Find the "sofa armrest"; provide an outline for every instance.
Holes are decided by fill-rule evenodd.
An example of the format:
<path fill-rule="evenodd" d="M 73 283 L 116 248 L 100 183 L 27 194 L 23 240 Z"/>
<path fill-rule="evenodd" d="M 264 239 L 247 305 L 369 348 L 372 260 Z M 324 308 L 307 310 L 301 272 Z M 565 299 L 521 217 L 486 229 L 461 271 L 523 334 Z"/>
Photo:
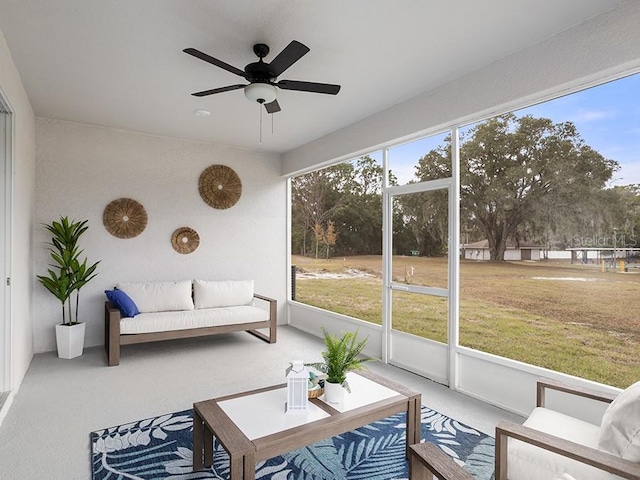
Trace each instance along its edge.
<path fill-rule="evenodd" d="M 267 336 L 257 331 L 249 331 L 249 332 L 267 342 L 272 343 L 276 343 L 277 337 L 277 300 L 260 294 L 254 293 L 254 298 L 261 301 L 268 302 L 269 304 L 269 335 Z"/>
<path fill-rule="evenodd" d="M 433 477 L 443 480 L 474 480 L 473 476 L 453 460 L 453 458 L 445 454 L 439 447 L 434 444 L 429 442 L 410 445 L 409 450 L 409 478 L 412 480 L 429 480 Z"/>
<path fill-rule="evenodd" d="M 114 366 L 119 364 L 120 358 L 120 323 L 121 315 L 119 309 L 110 302 L 106 300 L 105 305 L 105 348 L 109 366 Z"/>
<path fill-rule="evenodd" d="M 627 479 L 640 480 L 640 464 L 635 463 L 605 452 L 572 442 L 568 440 L 515 423 L 504 421 L 499 423 L 496 428 L 495 443 L 496 441 L 495 480 L 504 480 L 508 479 L 507 466 L 508 453 L 507 442 L 509 437 L 525 442 L 543 449 L 566 457 Z"/>
<path fill-rule="evenodd" d="M 537 381 L 537 389 L 536 406 L 541 407 L 545 407 L 545 393 L 547 389 L 555 390 L 570 394 L 603 402 L 610 403 L 615 399 L 617 395 L 586 388 L 579 387 L 548 379 L 542 379 Z"/>

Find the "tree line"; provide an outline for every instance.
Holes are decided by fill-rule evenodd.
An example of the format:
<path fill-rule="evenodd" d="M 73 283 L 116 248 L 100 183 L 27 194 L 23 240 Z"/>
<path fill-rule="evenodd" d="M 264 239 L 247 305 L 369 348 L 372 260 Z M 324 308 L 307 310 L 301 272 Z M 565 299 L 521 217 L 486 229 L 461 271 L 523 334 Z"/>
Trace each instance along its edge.
<path fill-rule="evenodd" d="M 608 186 L 618 169 L 619 163 L 605 157 L 584 142 L 572 121 L 555 123 L 551 119 L 505 114 L 477 124 L 462 135 L 460 143 L 461 207 L 461 242 L 466 243 L 487 239 L 492 260 L 503 260 L 508 241 L 518 244 L 536 244 L 547 250 L 592 246 L 640 246 L 635 238 L 640 227 L 640 185 Z M 382 166 L 367 155 L 352 161 L 336 165 L 292 179 L 292 247 L 294 253 L 328 257 L 334 255 L 382 254 Z M 408 254 L 414 250 L 425 256 L 447 255 L 448 240 L 448 197 L 446 189 L 427 192 L 396 196 L 393 207 L 393 254 Z M 451 137 L 446 137 L 444 142 L 418 159 L 411 184 L 451 176 Z M 588 245 L 594 238 L 608 239 L 607 245 Z M 397 185 L 397 178 L 389 171 L 390 185 Z"/>

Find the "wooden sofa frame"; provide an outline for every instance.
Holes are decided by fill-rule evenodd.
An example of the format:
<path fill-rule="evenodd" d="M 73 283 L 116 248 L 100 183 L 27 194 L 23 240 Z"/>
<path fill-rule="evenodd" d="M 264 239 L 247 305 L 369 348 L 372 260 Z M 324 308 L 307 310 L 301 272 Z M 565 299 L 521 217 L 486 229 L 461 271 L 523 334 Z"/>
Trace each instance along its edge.
<path fill-rule="evenodd" d="M 159 332 L 132 334 L 120 334 L 120 327 L 121 313 L 110 301 L 105 301 L 105 348 L 109 367 L 119 365 L 121 345 L 125 345 L 154 342 L 174 339 L 198 337 L 240 331 L 245 331 L 269 343 L 276 343 L 277 321 L 277 301 L 273 299 L 254 293 L 254 298 L 263 301 L 269 302 L 269 319 L 264 321 L 187 329 Z M 266 335 L 256 329 L 269 328 L 269 334 Z"/>

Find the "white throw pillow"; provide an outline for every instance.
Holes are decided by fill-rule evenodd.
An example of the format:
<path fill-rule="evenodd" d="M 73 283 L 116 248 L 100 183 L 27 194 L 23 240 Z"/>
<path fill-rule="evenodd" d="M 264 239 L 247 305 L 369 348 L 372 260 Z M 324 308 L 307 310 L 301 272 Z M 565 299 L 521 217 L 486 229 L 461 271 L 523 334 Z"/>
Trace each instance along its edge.
<path fill-rule="evenodd" d="M 605 412 L 601 424 L 601 430 L 598 445 L 599 449 L 633 462 L 640 463 L 640 380 L 624 390 L 610 405 Z"/>
<path fill-rule="evenodd" d="M 126 293 L 134 302 L 141 313 L 147 313 L 165 311 L 193 310 L 194 306 L 192 298 L 192 282 L 188 280 L 187 281 L 171 282 L 151 282 L 137 283 L 131 282 L 119 283 L 115 286 Z"/>
<path fill-rule="evenodd" d="M 247 305 L 252 303 L 254 292 L 254 284 L 253 280 L 230 281 L 205 281 L 196 279 L 194 282 L 194 295 L 195 305 L 196 309 Z"/>

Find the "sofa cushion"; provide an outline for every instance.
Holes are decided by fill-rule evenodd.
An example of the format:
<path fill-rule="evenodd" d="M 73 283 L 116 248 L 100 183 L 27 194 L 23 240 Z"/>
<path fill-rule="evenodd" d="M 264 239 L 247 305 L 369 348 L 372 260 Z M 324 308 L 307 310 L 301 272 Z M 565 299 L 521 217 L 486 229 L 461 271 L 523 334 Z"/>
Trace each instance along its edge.
<path fill-rule="evenodd" d="M 194 282 L 194 296 L 195 306 L 197 309 L 247 305 L 251 304 L 253 300 L 254 290 L 254 284 L 253 280 L 227 281 L 205 281 L 196 279 Z"/>
<path fill-rule="evenodd" d="M 138 283 L 134 282 L 118 283 L 116 288 L 125 292 L 135 303 L 141 313 L 187 310 L 193 310 L 194 306 L 191 293 L 192 289 L 191 281 L 170 282 L 148 282 Z"/>
<path fill-rule="evenodd" d="M 109 301 L 113 304 L 120 310 L 121 316 L 126 317 L 133 317 L 140 313 L 138 308 L 134 301 L 122 290 L 115 289 L 113 290 L 105 290 L 105 293 Z"/>
<path fill-rule="evenodd" d="M 204 309 L 199 309 L 188 311 L 182 311 L 147 313 L 142 313 L 133 318 L 120 318 L 120 334 L 135 334 L 172 331 L 205 327 L 240 324 L 265 321 L 269 321 L 269 312 L 258 307 L 250 306 L 231 307 Z"/>
<path fill-rule="evenodd" d="M 598 443 L 599 449 L 633 462 L 640 463 L 640 382 L 636 382 L 618 395 L 605 412 L 602 419 L 600 437 Z"/>

